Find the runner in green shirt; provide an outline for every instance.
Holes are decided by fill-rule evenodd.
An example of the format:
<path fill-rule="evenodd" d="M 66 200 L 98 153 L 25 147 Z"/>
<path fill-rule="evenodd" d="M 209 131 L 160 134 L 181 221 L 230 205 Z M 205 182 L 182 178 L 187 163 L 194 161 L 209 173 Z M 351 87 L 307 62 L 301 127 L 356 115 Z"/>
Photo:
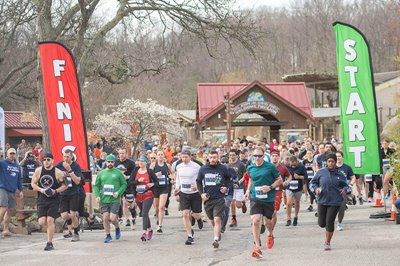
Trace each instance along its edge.
<path fill-rule="evenodd" d="M 110 153 L 106 158 L 106 169 L 103 170 L 97 175 L 94 190 L 97 202 L 100 203 L 100 210 L 103 216 L 103 225 L 105 230 L 106 236 L 103 243 L 109 243 L 113 240 L 110 234 L 110 219 L 115 227 L 115 236 L 116 240 L 119 240 L 121 236 L 118 219 L 118 213 L 120 206 L 121 198 L 127 186 L 126 182 L 125 177 L 120 170 L 114 168 L 115 156 Z"/>

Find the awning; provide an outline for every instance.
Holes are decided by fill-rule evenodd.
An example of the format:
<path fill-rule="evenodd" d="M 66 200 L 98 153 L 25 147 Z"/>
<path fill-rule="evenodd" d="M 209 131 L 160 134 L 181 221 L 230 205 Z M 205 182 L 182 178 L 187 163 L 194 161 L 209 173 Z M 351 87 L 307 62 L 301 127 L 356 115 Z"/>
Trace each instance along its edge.
<path fill-rule="evenodd" d="M 33 128 L 19 129 L 12 128 L 10 129 L 6 129 L 6 133 L 8 137 L 30 137 L 28 136 L 37 137 L 42 137 L 43 134 L 42 129 L 31 129 Z"/>

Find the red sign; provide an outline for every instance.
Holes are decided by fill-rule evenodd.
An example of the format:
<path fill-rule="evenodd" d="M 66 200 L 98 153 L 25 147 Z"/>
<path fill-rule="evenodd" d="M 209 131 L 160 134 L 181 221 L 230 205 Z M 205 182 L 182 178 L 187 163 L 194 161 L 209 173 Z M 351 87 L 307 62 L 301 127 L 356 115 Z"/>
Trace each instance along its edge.
<path fill-rule="evenodd" d="M 89 170 L 88 157 L 88 152 L 85 126 L 84 122 L 79 84 L 77 78 L 75 65 L 71 54 L 68 49 L 59 43 L 53 42 L 43 42 L 39 43 L 40 61 L 42 68 L 42 75 L 47 114 L 50 140 L 51 147 L 55 162 L 60 162 L 63 158 L 63 151 L 69 149 L 73 151 L 75 159 L 82 169 Z"/>

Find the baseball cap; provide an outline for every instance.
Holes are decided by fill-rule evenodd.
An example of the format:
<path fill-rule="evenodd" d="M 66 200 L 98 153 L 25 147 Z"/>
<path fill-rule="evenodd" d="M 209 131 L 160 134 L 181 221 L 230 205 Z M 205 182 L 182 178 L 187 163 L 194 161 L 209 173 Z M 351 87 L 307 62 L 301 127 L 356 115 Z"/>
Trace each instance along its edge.
<path fill-rule="evenodd" d="M 115 156 L 112 154 L 110 154 L 106 156 L 106 161 L 115 161 Z"/>
<path fill-rule="evenodd" d="M 16 154 L 16 150 L 14 148 L 10 148 L 7 150 L 7 154 L 13 153 Z"/>
<path fill-rule="evenodd" d="M 182 155 L 186 155 L 191 156 L 191 151 L 187 149 L 185 151 L 184 149 L 181 153 Z"/>
<path fill-rule="evenodd" d="M 47 152 L 49 153 L 45 153 L 43 156 L 43 159 L 46 158 L 54 159 L 53 155 L 51 154 L 53 153 Z"/>

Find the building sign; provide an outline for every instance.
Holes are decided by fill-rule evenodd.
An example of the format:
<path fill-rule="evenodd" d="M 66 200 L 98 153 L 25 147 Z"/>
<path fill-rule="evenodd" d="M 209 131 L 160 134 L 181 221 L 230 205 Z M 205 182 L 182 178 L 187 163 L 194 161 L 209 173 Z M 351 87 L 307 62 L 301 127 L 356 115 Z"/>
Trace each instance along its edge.
<path fill-rule="evenodd" d="M 264 96 L 259 92 L 253 91 L 255 92 L 250 93 L 248 97 L 246 102 L 241 103 L 233 107 L 232 113 L 236 115 L 252 111 L 265 111 L 274 115 L 275 116 L 279 111 L 279 107 L 269 102 L 266 102 Z"/>

